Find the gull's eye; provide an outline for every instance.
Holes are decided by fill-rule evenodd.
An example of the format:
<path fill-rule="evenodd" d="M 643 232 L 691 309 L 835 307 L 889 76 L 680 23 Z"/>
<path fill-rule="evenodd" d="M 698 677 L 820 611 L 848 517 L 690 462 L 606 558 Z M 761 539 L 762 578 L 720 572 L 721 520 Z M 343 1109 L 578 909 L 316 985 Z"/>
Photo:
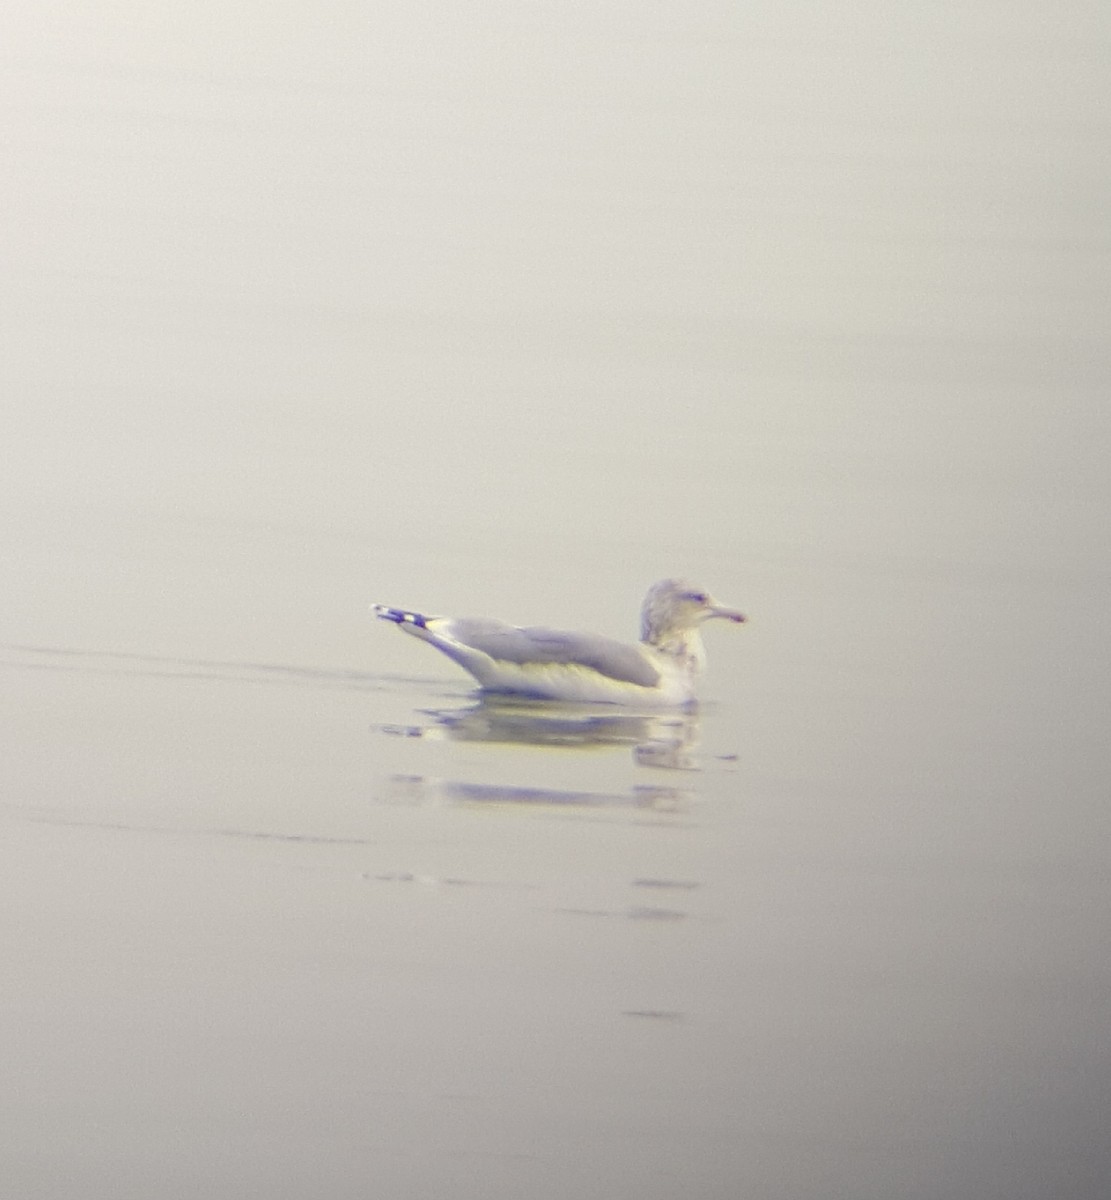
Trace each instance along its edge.
<path fill-rule="evenodd" d="M 687 594 L 687 599 L 699 605 L 703 605 L 707 604 L 709 598 L 707 594 L 703 592 L 691 592 Z"/>

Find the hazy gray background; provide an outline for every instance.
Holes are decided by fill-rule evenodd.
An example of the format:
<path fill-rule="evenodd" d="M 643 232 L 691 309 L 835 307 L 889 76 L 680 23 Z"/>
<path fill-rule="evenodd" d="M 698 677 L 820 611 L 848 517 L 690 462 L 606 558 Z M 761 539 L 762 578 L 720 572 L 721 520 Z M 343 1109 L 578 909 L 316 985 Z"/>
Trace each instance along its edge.
<path fill-rule="evenodd" d="M 3 1020 L 1 1183 L 20 1196 L 722 1197 L 1088 1198 L 1107 1194 L 1108 1028 L 1108 250 L 1111 34 L 1099 4 L 660 4 L 31 5 L 0 18 L 1 523 Z M 695 771 L 648 766 L 630 752 L 660 727 L 595 730 L 572 746 L 541 748 L 552 727 L 457 726 L 469 689 L 450 665 L 367 618 L 368 600 L 634 634 L 639 597 L 652 579 L 682 571 L 752 614 L 749 627 L 712 631 L 706 709 L 684 736 Z"/>

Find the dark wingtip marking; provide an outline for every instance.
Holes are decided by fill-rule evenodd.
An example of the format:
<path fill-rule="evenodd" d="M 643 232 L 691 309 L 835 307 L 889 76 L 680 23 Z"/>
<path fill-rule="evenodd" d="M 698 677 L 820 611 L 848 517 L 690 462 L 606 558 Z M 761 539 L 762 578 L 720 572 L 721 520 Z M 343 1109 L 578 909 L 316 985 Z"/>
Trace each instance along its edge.
<path fill-rule="evenodd" d="M 401 624 L 408 623 L 423 628 L 427 628 L 427 618 L 422 614 L 381 605 L 374 605 L 377 617 Z"/>

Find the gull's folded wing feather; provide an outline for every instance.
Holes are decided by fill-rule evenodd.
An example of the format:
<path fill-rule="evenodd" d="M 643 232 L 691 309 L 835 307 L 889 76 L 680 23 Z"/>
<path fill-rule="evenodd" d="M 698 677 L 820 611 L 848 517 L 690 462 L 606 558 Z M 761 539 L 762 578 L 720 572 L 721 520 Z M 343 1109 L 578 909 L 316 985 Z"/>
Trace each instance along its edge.
<path fill-rule="evenodd" d="M 534 627 L 522 628 L 491 620 L 464 618 L 464 619 L 429 621 L 428 631 L 439 648 L 458 661 L 463 661 L 466 650 L 477 651 L 496 661 L 520 665 L 543 664 L 580 665 L 611 679 L 648 688 L 656 687 L 660 679 L 660 672 L 638 647 L 599 635 Z M 451 642 L 455 643 L 464 653 L 452 653 Z"/>

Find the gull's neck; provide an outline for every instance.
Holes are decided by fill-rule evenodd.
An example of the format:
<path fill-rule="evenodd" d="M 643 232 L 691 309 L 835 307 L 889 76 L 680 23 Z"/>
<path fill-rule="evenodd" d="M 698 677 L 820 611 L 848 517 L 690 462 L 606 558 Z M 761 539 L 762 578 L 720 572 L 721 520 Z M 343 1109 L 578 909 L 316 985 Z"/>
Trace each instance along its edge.
<path fill-rule="evenodd" d="M 676 659 L 691 672 L 700 672 L 705 662 L 705 652 L 699 628 L 671 628 L 657 629 L 647 625 L 643 630 L 642 643 L 665 655 Z"/>

